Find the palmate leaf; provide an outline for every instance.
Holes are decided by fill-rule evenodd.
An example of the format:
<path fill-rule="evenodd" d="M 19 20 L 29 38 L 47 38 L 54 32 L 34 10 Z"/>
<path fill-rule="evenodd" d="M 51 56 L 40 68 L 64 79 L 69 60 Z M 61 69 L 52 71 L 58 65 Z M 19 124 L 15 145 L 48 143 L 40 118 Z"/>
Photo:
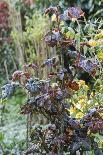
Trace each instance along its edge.
<path fill-rule="evenodd" d="M 47 59 L 41 66 L 42 67 L 46 67 L 44 66 L 51 67 L 55 66 L 57 59 L 56 61 L 56 57 L 52 57 L 54 58 Z"/>
<path fill-rule="evenodd" d="M 39 85 L 38 81 L 34 81 L 31 77 L 29 80 L 28 78 L 27 84 L 26 82 L 25 87 L 29 92 L 34 93 L 38 93 L 40 90 L 40 83 Z"/>
<path fill-rule="evenodd" d="M 77 19 L 75 20 L 79 19 L 84 16 L 84 12 L 78 7 L 69 7 L 68 9 L 64 11 L 64 13 L 59 16 L 60 20 L 69 21 L 67 20 Z"/>
<path fill-rule="evenodd" d="M 99 64 L 98 66 L 97 62 L 94 62 L 90 59 L 88 59 L 83 55 L 79 53 L 77 52 L 79 51 L 72 51 L 68 50 L 67 55 L 69 62 L 71 59 L 72 64 L 70 65 L 73 65 L 79 69 L 82 74 L 81 70 L 88 73 L 89 75 L 94 76 L 95 76 L 96 70 L 98 67 L 99 69 Z"/>
<path fill-rule="evenodd" d="M 30 79 L 30 74 L 27 72 L 25 72 L 18 70 L 16 71 L 12 74 L 12 81 L 20 81 L 24 76 L 25 78 L 25 80 Z"/>
<path fill-rule="evenodd" d="M 78 53 L 77 63 L 76 61 L 75 66 L 83 70 L 93 76 L 95 76 L 96 71 L 95 71 L 97 67 L 97 63 L 93 62 L 92 61 L 87 59 L 82 55 L 79 55 Z"/>
<path fill-rule="evenodd" d="M 81 148 L 81 144 L 79 142 L 75 142 L 71 145 L 70 150 L 71 154 L 73 154 L 78 150 Z"/>
<path fill-rule="evenodd" d="M 78 7 L 71 7 L 69 8 L 68 9 L 68 16 L 71 18 L 77 18 L 77 19 L 81 17 L 82 16 L 84 16 L 84 12 Z"/>
<path fill-rule="evenodd" d="M 53 47 L 58 44 L 56 43 L 61 39 L 62 35 L 59 29 L 53 29 L 53 30 L 48 32 L 44 37 L 45 42 L 48 46 Z"/>
<path fill-rule="evenodd" d="M 72 154 L 73 153 L 74 153 L 80 149 L 80 148 L 85 151 L 90 151 L 91 148 L 90 143 L 89 144 L 86 140 L 82 140 L 79 142 L 74 142 L 72 145 L 71 149 L 70 149 Z"/>
<path fill-rule="evenodd" d="M 35 144 L 33 145 L 26 150 L 27 151 L 23 153 L 26 155 L 33 153 L 39 153 L 40 151 L 40 144 Z"/>
<path fill-rule="evenodd" d="M 90 151 L 91 149 L 90 143 L 85 140 L 82 140 L 81 143 L 81 148 L 85 151 Z"/>
<path fill-rule="evenodd" d="M 70 124 L 72 128 L 77 129 L 75 128 L 80 128 L 80 124 L 79 121 L 76 120 L 71 118 L 69 121 L 69 125 Z"/>
<path fill-rule="evenodd" d="M 28 64 L 26 64 L 23 66 L 26 71 L 28 68 L 31 68 L 35 70 L 38 70 L 38 66 L 32 63 Z"/>
<path fill-rule="evenodd" d="M 1 88 L 2 90 L 2 99 L 8 98 L 14 93 L 16 85 L 15 83 L 10 83 L 5 85 Z"/>

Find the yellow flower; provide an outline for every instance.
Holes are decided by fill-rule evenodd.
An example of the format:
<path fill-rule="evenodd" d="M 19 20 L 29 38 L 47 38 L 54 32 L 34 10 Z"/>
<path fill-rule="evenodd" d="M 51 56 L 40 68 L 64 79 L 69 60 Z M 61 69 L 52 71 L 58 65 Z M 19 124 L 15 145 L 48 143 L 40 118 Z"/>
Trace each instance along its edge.
<path fill-rule="evenodd" d="M 82 110 L 83 112 L 83 108 L 84 110 L 86 106 L 86 102 L 85 99 L 81 99 L 78 101 L 78 105 L 77 103 L 76 106 L 77 108 Z"/>
<path fill-rule="evenodd" d="M 65 34 L 67 38 L 70 38 L 70 32 L 69 31 Z"/>
<path fill-rule="evenodd" d="M 85 81 L 81 80 L 80 79 L 78 83 L 80 88 L 82 86 L 85 85 Z"/>
<path fill-rule="evenodd" d="M 79 112 L 76 114 L 76 118 L 79 119 L 83 117 L 85 115 L 81 112 Z"/>
<path fill-rule="evenodd" d="M 98 58 L 103 59 L 103 53 L 99 53 L 98 56 Z"/>
<path fill-rule="evenodd" d="M 80 79 L 78 83 L 80 88 L 82 85 L 84 89 L 88 90 L 89 88 L 85 83 L 85 81 L 81 80 Z"/>
<path fill-rule="evenodd" d="M 85 99 L 86 101 L 87 97 L 86 95 L 81 95 L 80 97 L 79 95 L 79 100 L 84 99 Z"/>
<path fill-rule="evenodd" d="M 78 101 L 81 105 L 82 104 L 86 101 L 83 99 L 82 99 Z"/>
<path fill-rule="evenodd" d="M 86 104 L 85 99 L 82 99 L 78 101 L 81 107 L 80 109 L 84 109 L 86 106 Z"/>
<path fill-rule="evenodd" d="M 101 118 L 103 119 L 103 113 L 100 113 Z"/>
<path fill-rule="evenodd" d="M 89 45 L 94 47 L 95 45 L 96 47 L 97 43 L 95 40 L 92 39 L 88 41 L 88 43 Z"/>
<path fill-rule="evenodd" d="M 76 112 L 76 107 L 72 107 L 71 106 L 70 111 L 71 114 Z"/>
<path fill-rule="evenodd" d="M 56 15 L 54 13 L 51 18 L 52 21 L 57 21 Z"/>
<path fill-rule="evenodd" d="M 94 36 L 97 38 L 102 38 L 103 36 L 103 30 L 100 30 L 102 31 Z"/>
<path fill-rule="evenodd" d="M 87 104 L 85 103 L 82 104 L 82 109 L 84 110 L 87 106 Z"/>

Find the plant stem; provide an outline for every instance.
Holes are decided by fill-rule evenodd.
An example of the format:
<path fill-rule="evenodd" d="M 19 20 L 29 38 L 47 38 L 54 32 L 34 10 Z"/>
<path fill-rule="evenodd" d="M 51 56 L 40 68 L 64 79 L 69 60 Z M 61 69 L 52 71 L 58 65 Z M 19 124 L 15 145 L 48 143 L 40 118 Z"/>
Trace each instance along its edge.
<path fill-rule="evenodd" d="M 29 137 L 29 122 L 28 124 L 29 120 L 29 113 L 27 116 L 27 133 L 26 142 L 27 146 L 26 146 L 28 150 Z"/>

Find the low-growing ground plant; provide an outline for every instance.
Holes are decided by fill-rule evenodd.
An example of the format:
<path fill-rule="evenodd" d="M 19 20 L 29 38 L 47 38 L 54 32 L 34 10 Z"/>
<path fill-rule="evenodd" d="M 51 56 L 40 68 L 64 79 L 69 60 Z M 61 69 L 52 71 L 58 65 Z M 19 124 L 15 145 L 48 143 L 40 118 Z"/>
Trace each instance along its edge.
<path fill-rule="evenodd" d="M 54 7 L 50 7 L 45 10 L 45 15 L 48 15 L 51 21 L 51 30 L 45 34 L 43 39 L 46 45 L 52 48 L 56 47 L 57 51 L 57 55 L 44 61 L 40 68 L 48 67 L 50 71 L 47 79 L 39 79 L 32 74 L 31 69 L 37 72 L 39 67 L 32 63 L 24 65 L 22 70 L 18 70 L 13 73 L 11 82 L 7 84 L 2 87 L 2 100 L 11 96 L 14 92 L 17 87 L 22 87 L 27 93 L 28 98 L 26 102 L 21 108 L 21 114 L 27 115 L 27 137 L 26 141 L 27 145 L 27 149 L 23 154 L 32 154 L 32 153 L 40 155 L 64 155 L 66 154 L 75 155 L 79 153 L 82 155 L 86 153 L 90 154 L 99 155 L 103 155 L 103 115 L 102 96 L 101 96 L 103 89 L 101 86 L 103 83 L 98 81 L 102 78 L 102 61 L 103 57 L 102 48 L 103 39 L 102 41 L 103 34 L 102 25 L 100 20 L 92 22 L 86 21 L 85 17 L 85 13 L 78 7 L 71 7 L 64 11 L 61 10 L 60 6 L 56 6 Z M 35 126 L 34 115 L 42 114 L 47 120 L 48 124 L 44 126 L 40 125 Z M 96 89 L 99 88 L 98 94 L 96 94 Z M 98 97 L 102 97 L 98 102 Z"/>

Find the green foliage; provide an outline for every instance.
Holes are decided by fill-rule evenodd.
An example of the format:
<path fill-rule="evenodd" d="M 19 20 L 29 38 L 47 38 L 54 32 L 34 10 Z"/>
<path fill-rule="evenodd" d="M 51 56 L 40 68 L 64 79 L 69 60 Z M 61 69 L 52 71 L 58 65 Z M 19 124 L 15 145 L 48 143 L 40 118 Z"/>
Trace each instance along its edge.
<path fill-rule="evenodd" d="M 43 39 L 43 34 L 45 34 L 48 29 L 47 27 L 49 26 L 49 22 L 48 18 L 47 18 L 43 15 L 42 15 L 40 11 L 35 11 L 32 15 L 30 19 L 30 17 L 25 15 L 25 31 L 24 29 L 22 37 L 21 35 L 15 28 L 11 33 L 11 35 L 16 45 L 17 41 L 18 42 L 24 46 L 25 52 L 26 56 L 27 54 L 27 58 L 26 62 L 32 62 L 36 60 L 36 45 L 37 47 L 39 43 L 40 44 L 42 37 Z"/>
<path fill-rule="evenodd" d="M 0 141 L 1 143 L 4 139 L 4 134 L 2 133 L 0 133 Z"/>
<path fill-rule="evenodd" d="M 81 0 L 80 3 L 81 1 L 81 6 L 82 8 L 86 13 L 89 18 L 95 18 L 93 17 L 102 18 L 103 16 L 103 1 L 101 0 L 88 0 L 90 1 Z"/>
<path fill-rule="evenodd" d="M 18 154 L 25 149 L 26 131 L 26 118 L 21 116 L 19 107 L 24 103 L 26 99 L 25 98 L 25 94 L 24 96 L 21 90 L 21 94 L 19 90 L 19 93 L 16 94 L 16 98 L 14 97 L 7 102 L 9 103 L 5 103 L 5 108 L 2 118 L 3 116 L 3 122 L 4 126 L 1 126 L 0 129 L 0 144 L 2 147 L 2 149 L 0 149 L 2 155 L 13 154 Z"/>
<path fill-rule="evenodd" d="M 16 58 L 17 57 L 14 58 L 15 53 L 14 55 L 15 47 L 13 43 L 11 44 L 9 44 L 5 42 L 2 47 L 1 49 L 0 47 L 0 63 L 1 61 L 0 66 L 0 76 L 1 74 L 0 79 L 0 84 L 4 79 L 6 82 L 7 78 L 5 75 L 6 75 L 5 65 L 4 62 L 6 62 L 8 72 L 9 76 L 13 71 L 15 68 L 13 61 L 15 61 L 15 65 L 17 63 Z"/>
<path fill-rule="evenodd" d="M 25 27 L 26 31 L 24 33 L 24 37 L 25 41 L 27 41 L 27 37 L 29 41 L 33 41 L 37 42 L 40 41 L 40 40 L 43 36 L 46 30 L 47 23 L 49 27 L 48 20 L 49 19 L 47 19 L 42 15 L 41 14 L 39 11 L 36 11 L 32 16 L 31 20 L 29 17 L 25 16 L 26 20 L 26 29 Z"/>

